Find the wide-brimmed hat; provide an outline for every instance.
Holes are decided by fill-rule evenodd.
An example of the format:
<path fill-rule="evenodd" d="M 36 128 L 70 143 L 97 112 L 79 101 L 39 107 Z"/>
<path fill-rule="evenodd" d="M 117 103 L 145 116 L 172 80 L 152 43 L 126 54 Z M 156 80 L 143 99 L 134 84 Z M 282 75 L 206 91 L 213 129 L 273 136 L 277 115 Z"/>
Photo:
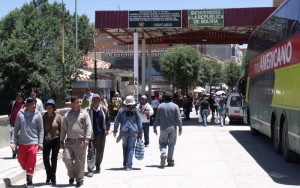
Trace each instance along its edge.
<path fill-rule="evenodd" d="M 142 95 L 141 98 L 142 99 L 147 99 L 147 96 L 146 95 Z"/>
<path fill-rule="evenodd" d="M 92 99 L 97 98 L 101 99 L 101 94 L 94 94 L 92 97 Z"/>
<path fill-rule="evenodd" d="M 135 96 L 130 95 L 126 97 L 123 103 L 126 105 L 135 105 L 136 103 L 134 97 Z"/>
<path fill-rule="evenodd" d="M 45 104 L 45 109 L 48 105 L 52 105 L 54 109 L 55 112 L 56 108 L 56 105 L 54 99 L 48 99 L 48 100 Z"/>

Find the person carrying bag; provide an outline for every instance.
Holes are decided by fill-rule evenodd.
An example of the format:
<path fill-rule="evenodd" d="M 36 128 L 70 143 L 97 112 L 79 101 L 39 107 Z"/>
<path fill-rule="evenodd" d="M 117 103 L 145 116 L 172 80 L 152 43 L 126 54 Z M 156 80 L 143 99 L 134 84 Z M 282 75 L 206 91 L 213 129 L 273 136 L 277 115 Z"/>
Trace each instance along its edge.
<path fill-rule="evenodd" d="M 143 141 L 142 139 L 138 139 L 136 143 L 135 150 L 135 158 L 138 160 L 142 160 L 144 157 L 144 150 L 145 146 Z"/>

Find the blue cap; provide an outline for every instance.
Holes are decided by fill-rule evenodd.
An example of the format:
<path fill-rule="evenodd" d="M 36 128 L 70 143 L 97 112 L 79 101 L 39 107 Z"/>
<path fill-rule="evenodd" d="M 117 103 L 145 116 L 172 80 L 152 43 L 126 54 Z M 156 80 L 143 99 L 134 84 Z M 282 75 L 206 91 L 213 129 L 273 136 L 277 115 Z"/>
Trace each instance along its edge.
<path fill-rule="evenodd" d="M 47 105 L 53 105 L 54 111 L 56 110 L 56 105 L 54 99 L 47 99 L 49 100 L 45 103 L 45 107 L 46 109 Z"/>

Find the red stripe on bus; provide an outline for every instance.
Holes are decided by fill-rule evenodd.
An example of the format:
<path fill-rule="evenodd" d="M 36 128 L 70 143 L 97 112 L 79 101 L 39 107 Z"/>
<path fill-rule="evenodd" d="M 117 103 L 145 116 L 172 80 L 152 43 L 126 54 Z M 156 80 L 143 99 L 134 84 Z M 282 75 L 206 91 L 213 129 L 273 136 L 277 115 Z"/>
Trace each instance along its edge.
<path fill-rule="evenodd" d="M 288 39 L 265 52 L 250 61 L 249 69 L 249 73 L 250 77 L 263 74 L 268 72 L 272 72 L 276 69 L 277 69 L 289 66 L 295 64 L 300 63 L 299 58 L 300 60 L 300 34 Z"/>

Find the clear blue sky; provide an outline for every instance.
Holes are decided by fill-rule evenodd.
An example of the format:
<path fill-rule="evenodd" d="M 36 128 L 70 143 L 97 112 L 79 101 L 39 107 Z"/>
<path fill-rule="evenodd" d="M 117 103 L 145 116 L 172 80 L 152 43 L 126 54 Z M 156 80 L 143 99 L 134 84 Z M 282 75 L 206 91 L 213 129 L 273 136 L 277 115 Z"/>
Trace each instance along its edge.
<path fill-rule="evenodd" d="M 234 8 L 257 7 L 271 7 L 273 0 L 77 0 L 77 4 L 78 6 L 77 10 L 79 15 L 86 14 L 89 18 L 91 23 L 95 21 L 95 11 L 99 10 L 164 10 L 174 10 L 191 9 L 195 9 L 228 8 Z M 25 3 L 31 2 L 31 0 L 1 0 L 0 13 L 0 19 L 16 8 L 20 8 Z M 75 12 L 75 0 L 63 0 L 67 8 L 71 13 Z M 49 0 L 50 4 L 56 0 Z M 57 2 L 61 3 L 63 1 L 59 0 Z"/>

